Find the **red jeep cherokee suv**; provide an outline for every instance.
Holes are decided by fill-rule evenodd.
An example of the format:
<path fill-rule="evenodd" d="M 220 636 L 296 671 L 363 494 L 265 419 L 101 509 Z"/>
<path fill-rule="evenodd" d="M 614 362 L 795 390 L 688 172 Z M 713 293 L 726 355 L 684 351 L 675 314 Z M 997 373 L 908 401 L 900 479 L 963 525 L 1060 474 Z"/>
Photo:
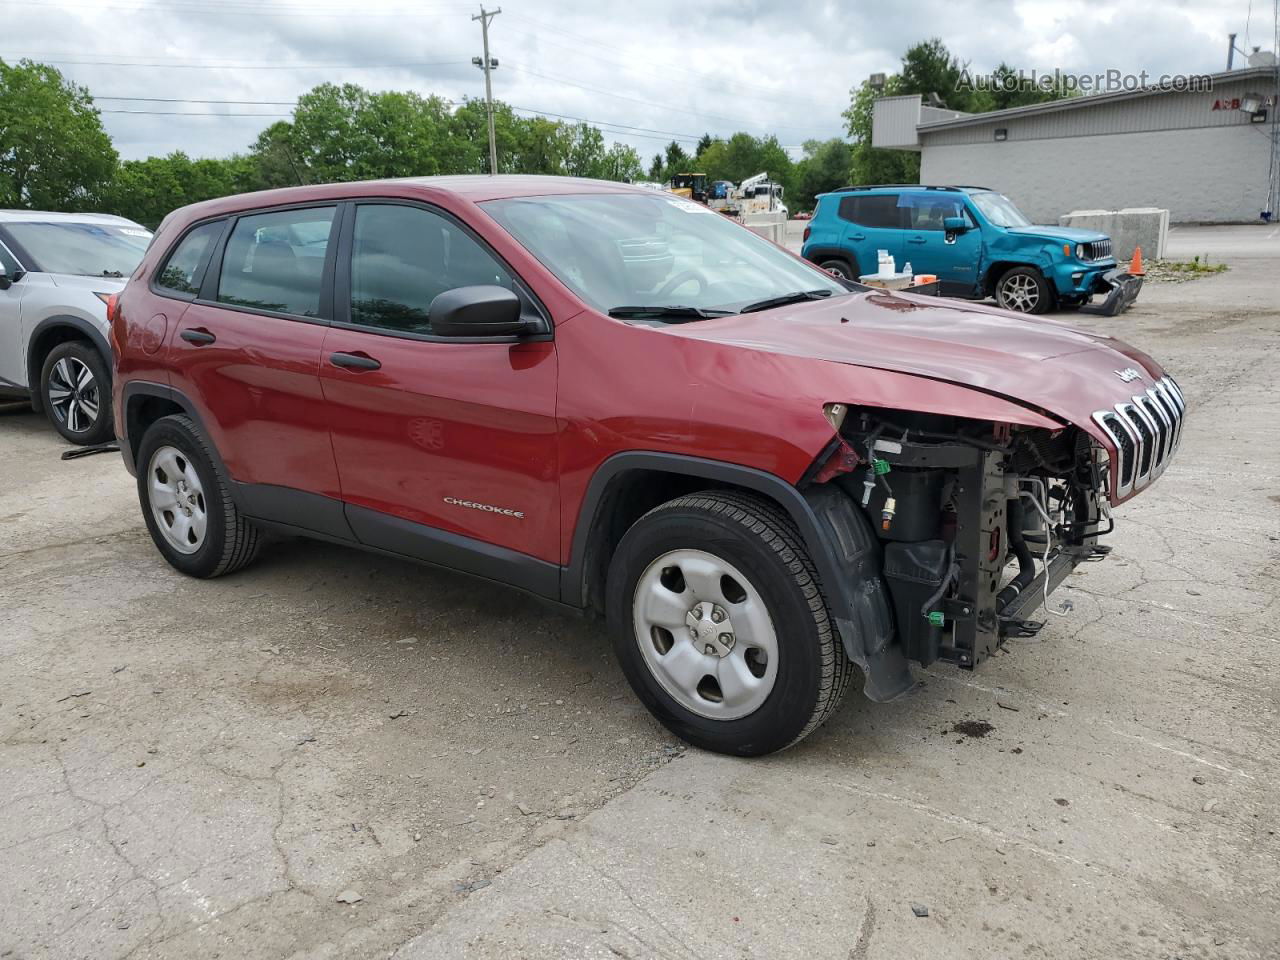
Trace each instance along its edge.
<path fill-rule="evenodd" d="M 982 306 L 872 290 L 831 276 L 692 201 L 614 183 L 546 177 L 449 177 L 285 189 L 200 203 L 170 215 L 112 311 L 116 430 L 156 547 L 177 570 L 202 578 L 232 572 L 254 559 L 263 529 L 301 534 L 460 570 L 606 617 L 620 663 L 639 698 L 676 734 L 701 747 L 749 756 L 793 745 L 835 711 L 858 667 L 867 696 L 886 701 L 912 686 L 909 661 L 976 667 L 1009 637 L 1038 629 L 1029 617 L 1078 563 L 1104 557 L 1111 507 L 1140 491 L 1163 471 L 1180 439 L 1185 403 L 1178 387 L 1150 357 L 1110 337 Z"/>

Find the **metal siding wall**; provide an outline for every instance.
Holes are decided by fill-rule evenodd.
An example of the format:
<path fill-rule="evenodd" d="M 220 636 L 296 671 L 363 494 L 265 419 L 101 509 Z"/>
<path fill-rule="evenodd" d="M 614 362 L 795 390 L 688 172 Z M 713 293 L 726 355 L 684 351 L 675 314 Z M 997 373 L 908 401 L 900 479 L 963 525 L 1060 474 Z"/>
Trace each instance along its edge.
<path fill-rule="evenodd" d="M 994 142 L 994 128 L 1003 127 L 1008 130 L 1008 141 L 1062 138 L 1180 129 L 1213 128 L 1248 124 L 1248 117 L 1240 111 L 1211 109 L 1215 100 L 1229 100 L 1251 92 L 1260 93 L 1275 92 L 1274 85 L 1256 79 L 1245 81 L 1219 82 L 1211 93 L 1167 93 L 1057 111 L 1020 118 L 998 119 L 988 123 L 932 132 L 920 130 L 920 138 L 926 148 L 957 144 Z"/>
<path fill-rule="evenodd" d="M 1010 196 L 1034 222 L 1056 223 L 1058 216 L 1072 210 L 1153 207 L 1169 209 L 1171 222 L 1255 222 L 1265 202 L 1270 124 L 1111 135 L 936 146 L 930 141 L 922 153 L 922 183 L 983 183 Z"/>
<path fill-rule="evenodd" d="M 878 147 L 918 150 L 917 126 L 921 117 L 921 97 L 916 95 L 882 98 L 876 100 L 873 107 L 872 143 Z"/>

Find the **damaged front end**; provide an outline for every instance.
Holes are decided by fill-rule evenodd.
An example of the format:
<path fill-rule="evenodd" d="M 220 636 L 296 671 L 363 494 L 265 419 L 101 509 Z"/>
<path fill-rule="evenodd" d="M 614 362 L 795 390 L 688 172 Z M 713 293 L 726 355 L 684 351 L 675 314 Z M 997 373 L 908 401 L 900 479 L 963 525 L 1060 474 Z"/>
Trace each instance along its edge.
<path fill-rule="evenodd" d="M 809 476 L 804 493 L 838 545 L 874 534 L 880 578 L 851 587 L 863 600 L 860 622 L 840 624 L 851 656 L 867 673 L 867 695 L 885 700 L 909 686 L 908 660 L 927 666 L 941 659 L 971 669 L 996 652 L 1008 637 L 1034 635 L 1044 624 L 1032 617 L 1078 563 L 1102 559 L 1110 549 L 1097 541 L 1113 529 L 1108 505 L 1111 468 L 1107 450 L 1082 429 L 1070 425 L 1057 430 L 995 424 L 955 417 L 828 405 L 825 412 L 839 436 Z M 889 621 L 887 633 L 877 621 L 876 609 Z"/>

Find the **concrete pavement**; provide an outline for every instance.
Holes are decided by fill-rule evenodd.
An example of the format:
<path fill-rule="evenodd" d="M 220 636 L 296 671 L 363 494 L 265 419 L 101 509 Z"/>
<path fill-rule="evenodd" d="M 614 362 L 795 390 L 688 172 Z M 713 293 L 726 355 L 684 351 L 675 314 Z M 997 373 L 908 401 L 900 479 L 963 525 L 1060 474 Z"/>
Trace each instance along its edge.
<path fill-rule="evenodd" d="M 1242 228 L 1178 229 L 1170 246 L 1222 251 L 1233 270 L 1183 284 L 1151 284 L 1123 318 L 1076 318 L 1126 337 L 1164 361 L 1192 400 L 1192 413 L 1179 457 L 1150 491 L 1118 511 L 1113 557 L 1075 574 L 1062 594 L 1075 608 L 971 674 L 935 666 L 912 695 L 882 706 L 851 695 L 840 715 L 792 752 L 745 762 L 684 750 L 635 703 L 597 627 L 467 579 L 314 543 L 279 542 L 245 573 L 209 583 L 183 578 L 161 562 L 142 527 L 132 483 L 114 455 L 60 462 L 61 441 L 30 413 L 0 415 L 0 956 L 30 958 L 525 957 L 928 958 L 961 956 L 1267 958 L 1280 942 L 1277 739 L 1280 650 L 1280 452 L 1276 448 L 1280 246 Z"/>

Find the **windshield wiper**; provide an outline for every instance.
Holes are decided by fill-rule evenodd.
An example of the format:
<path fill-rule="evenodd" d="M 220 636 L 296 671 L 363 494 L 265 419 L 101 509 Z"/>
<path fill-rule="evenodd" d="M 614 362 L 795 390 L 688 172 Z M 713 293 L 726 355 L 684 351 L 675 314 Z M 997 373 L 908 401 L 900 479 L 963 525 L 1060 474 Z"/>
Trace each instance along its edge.
<path fill-rule="evenodd" d="M 702 308 L 684 305 L 636 305 L 634 306 L 619 306 L 608 309 L 608 315 L 617 318 L 633 318 L 656 317 L 690 319 L 705 319 L 730 315 L 733 311 Z"/>
<path fill-rule="evenodd" d="M 99 275 L 106 278 L 114 278 L 119 279 L 124 277 L 123 273 L 119 271 L 105 270 Z"/>
<path fill-rule="evenodd" d="M 825 298 L 831 296 L 831 291 L 826 289 L 819 289 L 815 290 L 799 291 L 750 303 L 742 308 L 739 312 L 744 314 L 796 303 Z"/>

